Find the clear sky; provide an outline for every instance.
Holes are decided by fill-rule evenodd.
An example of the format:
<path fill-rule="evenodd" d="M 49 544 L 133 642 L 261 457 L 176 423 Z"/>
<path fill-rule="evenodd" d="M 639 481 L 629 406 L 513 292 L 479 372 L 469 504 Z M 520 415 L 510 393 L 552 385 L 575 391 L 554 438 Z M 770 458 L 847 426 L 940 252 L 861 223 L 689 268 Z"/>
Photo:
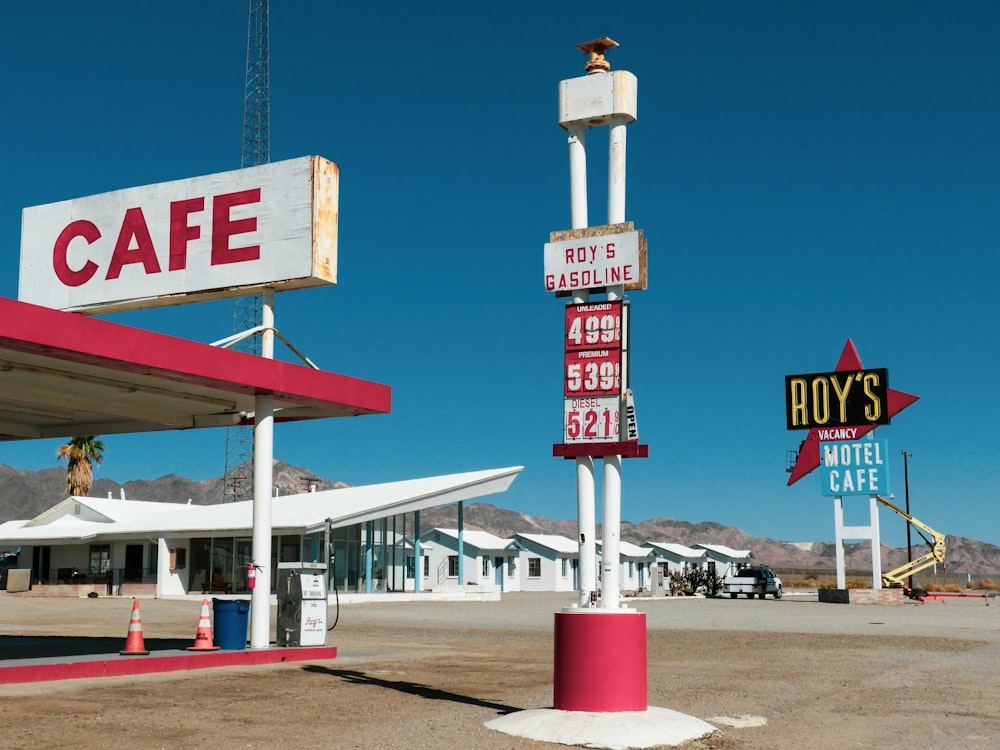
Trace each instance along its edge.
<path fill-rule="evenodd" d="M 921 397 L 877 434 L 889 441 L 894 494 L 904 498 L 902 450 L 907 452 L 912 513 L 937 530 L 1000 544 L 997 245 L 1000 240 L 1000 5 L 993 2 L 664 2 L 599 4 L 531 3 L 351 3 L 271 1 L 271 161 L 317 153 L 341 165 L 339 282 L 335 287 L 277 295 L 276 327 L 322 368 L 392 385 L 392 415 L 277 426 L 275 455 L 328 479 L 362 484 L 513 465 L 526 467 L 509 492 L 486 500 L 530 515 L 576 518 L 574 463 L 551 457 L 552 444 L 562 441 L 562 303 L 544 290 L 541 252 L 550 232 L 570 227 L 567 137 L 557 124 L 558 81 L 584 75 L 577 44 L 606 34 L 622 44 L 608 59 L 638 77 L 638 121 L 628 128 L 627 216 L 649 239 L 649 289 L 632 293 L 632 374 L 640 437 L 651 457 L 624 462 L 622 517 L 635 522 L 657 516 L 738 526 L 751 534 L 793 541 L 833 540 L 833 511 L 815 473 L 786 488 L 785 455 L 806 435 L 785 430 L 784 375 L 832 370 L 849 337 L 867 367 L 888 367 L 892 387 Z M 16 298 L 21 208 L 112 190 L 235 169 L 240 161 L 247 22 L 245 2 L 111 2 L 8 3 L 0 29 L 2 179 L 0 183 L 0 294 Z M 220 477 L 226 464 L 224 430 L 106 437 L 106 460 L 96 475 L 122 482 L 174 473 L 197 479 Z M 112 316 L 121 322 L 207 342 L 232 332 L 232 301 Z M 589 136 L 591 224 L 605 223 L 606 130 Z M 31 470 L 52 467 L 58 440 L 0 446 L 0 463 Z M 883 513 L 883 541 L 904 545 L 903 521 Z"/>

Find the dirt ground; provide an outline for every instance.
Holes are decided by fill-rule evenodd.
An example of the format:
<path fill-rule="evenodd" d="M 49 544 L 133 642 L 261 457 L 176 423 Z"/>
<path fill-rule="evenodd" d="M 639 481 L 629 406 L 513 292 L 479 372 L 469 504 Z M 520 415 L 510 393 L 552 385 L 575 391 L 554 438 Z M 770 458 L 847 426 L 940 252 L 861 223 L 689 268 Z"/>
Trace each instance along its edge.
<path fill-rule="evenodd" d="M 127 748 L 134 750 L 202 748 L 376 748 L 509 750 L 515 748 L 551 749 L 566 746 L 521 739 L 485 728 L 483 723 L 508 712 L 552 706 L 553 614 L 573 601 L 570 595 L 506 595 L 502 602 L 397 602 L 382 604 L 344 604 L 328 643 L 339 648 L 337 660 L 319 663 L 207 670 L 127 678 L 0 686 L 0 743 L 5 748 Z M 625 601 L 647 618 L 649 705 L 673 709 L 714 723 L 721 731 L 683 746 L 689 750 L 761 748 L 996 748 L 1000 740 L 1000 602 L 969 599 L 895 605 L 846 605 L 818 603 L 814 594 L 761 601 L 686 598 Z M 17 636 L 126 637 L 132 601 L 102 598 L 87 600 L 25 599 L 0 594 L 0 639 Z M 200 600 L 140 600 L 145 639 L 192 639 L 197 626 Z M 758 716 L 767 720 L 763 726 L 735 728 L 714 721 L 719 717 Z"/>

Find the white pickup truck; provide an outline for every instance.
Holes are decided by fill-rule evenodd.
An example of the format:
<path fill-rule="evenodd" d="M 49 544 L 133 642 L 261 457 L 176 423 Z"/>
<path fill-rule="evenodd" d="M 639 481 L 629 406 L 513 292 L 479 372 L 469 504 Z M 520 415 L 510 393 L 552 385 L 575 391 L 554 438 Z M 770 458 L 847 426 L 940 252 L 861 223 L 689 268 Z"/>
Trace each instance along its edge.
<path fill-rule="evenodd" d="M 740 594 L 744 594 L 749 598 L 753 598 L 755 594 L 762 600 L 769 593 L 776 599 L 780 599 L 782 595 L 782 586 L 780 578 L 765 565 L 751 565 L 738 568 L 729 568 L 723 582 L 722 594 L 727 594 L 734 599 Z"/>

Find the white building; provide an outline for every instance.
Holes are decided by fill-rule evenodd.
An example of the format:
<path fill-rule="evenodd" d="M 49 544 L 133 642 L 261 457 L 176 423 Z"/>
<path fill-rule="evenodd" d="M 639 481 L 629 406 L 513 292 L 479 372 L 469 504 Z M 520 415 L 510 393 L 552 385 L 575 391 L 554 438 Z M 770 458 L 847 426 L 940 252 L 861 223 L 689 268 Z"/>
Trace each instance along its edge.
<path fill-rule="evenodd" d="M 397 542 L 409 531 L 419 537 L 419 511 L 505 491 L 522 468 L 512 467 L 272 498 L 272 560 L 252 560 L 253 501 L 200 505 L 70 496 L 31 520 L 0 523 L 0 549 L 20 548 L 17 568 L 30 568 L 37 592 L 82 596 L 91 590 L 103 594 L 174 596 L 187 594 L 247 592 L 247 566 L 259 565 L 257 586 L 264 576 L 274 588 L 278 562 L 327 562 L 331 583 L 344 592 L 407 591 L 406 549 Z"/>
<path fill-rule="evenodd" d="M 578 571 L 579 549 L 575 541 L 559 535 L 516 533 L 512 538 L 520 550 L 517 562 L 521 591 L 572 591 L 578 588 Z"/>
<path fill-rule="evenodd" d="M 724 576 L 730 567 L 740 567 L 751 564 L 754 556 L 752 550 L 736 550 L 725 545 L 698 543 L 694 547 L 704 549 L 708 559 L 705 567 L 715 575 Z"/>
<path fill-rule="evenodd" d="M 650 581 L 649 566 L 651 559 L 650 550 L 620 539 L 619 544 L 619 592 L 636 592 L 648 590 Z M 598 570 L 603 571 L 603 541 L 597 540 L 598 560 Z"/>
<path fill-rule="evenodd" d="M 424 558 L 424 583 L 427 588 L 435 590 L 451 586 L 476 586 L 485 591 L 507 592 L 520 590 L 517 561 L 519 553 L 513 540 L 501 538 L 484 531 L 435 528 L 423 533 L 421 547 L 428 552 Z"/>
<path fill-rule="evenodd" d="M 678 543 L 660 542 L 647 542 L 644 546 L 649 549 L 661 571 L 667 576 L 672 573 L 682 574 L 692 569 L 704 568 L 708 561 L 707 551 L 703 548 L 695 549 Z"/>

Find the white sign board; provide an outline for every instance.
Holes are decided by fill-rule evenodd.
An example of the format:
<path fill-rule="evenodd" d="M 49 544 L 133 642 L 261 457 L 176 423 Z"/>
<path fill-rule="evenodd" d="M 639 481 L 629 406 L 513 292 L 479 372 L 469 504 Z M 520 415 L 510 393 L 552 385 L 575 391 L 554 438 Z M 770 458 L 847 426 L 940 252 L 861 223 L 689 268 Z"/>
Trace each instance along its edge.
<path fill-rule="evenodd" d="M 641 277 L 639 231 L 631 231 L 622 233 L 563 240 L 546 243 L 544 249 L 544 264 L 545 286 L 547 291 L 556 292 L 584 289 L 604 288 L 610 286 L 639 284 Z"/>
<path fill-rule="evenodd" d="M 319 157 L 309 156 L 240 170 L 133 188 L 29 208 L 23 210 L 19 288 L 19 300 L 56 309 L 94 313 L 170 305 L 199 300 L 247 295 L 254 287 L 282 290 L 336 283 L 339 174 L 337 165 Z"/>

